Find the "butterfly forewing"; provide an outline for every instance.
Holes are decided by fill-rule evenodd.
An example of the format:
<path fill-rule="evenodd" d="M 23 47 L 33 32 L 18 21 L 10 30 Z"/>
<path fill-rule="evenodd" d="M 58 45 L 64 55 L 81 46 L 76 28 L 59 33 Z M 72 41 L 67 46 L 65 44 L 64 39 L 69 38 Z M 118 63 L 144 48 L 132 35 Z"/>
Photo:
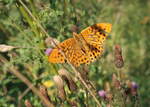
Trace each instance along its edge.
<path fill-rule="evenodd" d="M 81 32 L 81 33 L 85 39 L 89 44 L 103 44 L 103 43 L 106 38 L 108 34 L 109 32 L 110 34 L 111 28 L 112 25 L 108 23 L 98 23 L 100 24 L 95 24 L 87 28 L 82 31 Z"/>

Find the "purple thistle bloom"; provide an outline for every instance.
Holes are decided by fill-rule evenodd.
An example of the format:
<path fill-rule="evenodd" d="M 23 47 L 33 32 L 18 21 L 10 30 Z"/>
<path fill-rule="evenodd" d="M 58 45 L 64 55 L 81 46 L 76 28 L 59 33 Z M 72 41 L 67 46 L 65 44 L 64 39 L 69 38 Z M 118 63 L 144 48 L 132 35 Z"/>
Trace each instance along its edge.
<path fill-rule="evenodd" d="M 136 82 L 132 82 L 132 84 L 131 82 L 132 88 L 137 89 L 138 87 L 137 83 Z"/>
<path fill-rule="evenodd" d="M 99 92 L 98 90 L 98 93 L 100 97 L 105 98 L 106 96 L 106 92 L 104 90 L 100 90 Z"/>
<path fill-rule="evenodd" d="M 47 48 L 45 52 L 46 55 L 48 55 L 52 52 L 52 48 Z"/>

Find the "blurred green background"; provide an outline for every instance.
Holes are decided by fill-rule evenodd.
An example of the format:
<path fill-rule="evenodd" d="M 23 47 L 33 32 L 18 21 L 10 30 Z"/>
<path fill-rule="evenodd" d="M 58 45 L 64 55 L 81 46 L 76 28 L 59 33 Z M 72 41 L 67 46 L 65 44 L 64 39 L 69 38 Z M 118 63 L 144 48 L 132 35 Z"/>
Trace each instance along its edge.
<path fill-rule="evenodd" d="M 98 89 L 96 90 L 102 89 L 105 82 L 110 81 L 112 72 L 117 72 L 114 66 L 114 46 L 119 43 L 122 48 L 124 61 L 125 64 L 122 70 L 129 79 L 135 81 L 139 86 L 140 101 L 142 106 L 146 107 L 150 106 L 150 49 L 150 0 L 25 0 L 25 3 L 32 13 L 42 25 L 51 37 L 55 38 L 60 41 L 62 41 L 72 36 L 72 32 L 76 29 L 79 33 L 83 29 L 93 24 L 101 22 L 105 22 L 112 23 L 112 29 L 111 36 L 106 40 L 105 47 L 105 53 L 101 59 L 89 65 L 90 71 L 90 78 L 96 85 Z M 0 0 L 0 44 L 5 44 L 14 46 L 31 47 L 24 49 L 18 49 L 8 52 L 0 53 L 0 55 L 6 58 L 10 62 L 4 63 L 0 62 L 0 107 L 15 107 L 18 103 L 18 96 L 25 91 L 27 87 L 22 81 L 18 79 L 13 75 L 7 72 L 9 66 L 13 64 L 18 67 L 19 71 L 25 75 L 33 84 L 37 84 L 41 83 L 46 84 L 50 91 L 54 89 L 53 84 L 51 81 L 53 76 L 57 74 L 58 69 L 62 68 L 62 66 L 58 64 L 57 65 L 48 63 L 47 58 L 44 53 L 46 46 L 44 42 L 47 37 L 37 26 L 37 24 L 27 13 L 21 5 L 17 0 Z M 41 107 L 37 97 L 30 91 L 22 100 L 30 99 L 33 104 L 37 107 Z M 54 92 L 50 92 L 50 94 Z"/>

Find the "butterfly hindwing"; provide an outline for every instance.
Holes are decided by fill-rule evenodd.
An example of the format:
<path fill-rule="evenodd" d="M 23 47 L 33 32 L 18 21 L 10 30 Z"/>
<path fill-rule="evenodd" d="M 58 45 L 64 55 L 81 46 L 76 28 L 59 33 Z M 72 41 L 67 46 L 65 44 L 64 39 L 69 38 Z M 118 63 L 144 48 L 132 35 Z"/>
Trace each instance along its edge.
<path fill-rule="evenodd" d="M 63 51 L 66 57 L 69 61 L 70 62 L 75 66 L 79 66 L 79 65 L 84 63 L 89 62 L 89 58 L 85 55 L 83 53 L 80 48 L 77 44 L 74 38 L 69 38 L 71 39 L 68 39 L 61 43 L 57 46 L 58 48 L 53 49 L 49 56 L 49 62 L 56 63 L 63 63 L 65 62 L 65 58 L 64 57 L 60 51 L 61 50 Z"/>
<path fill-rule="evenodd" d="M 63 51 L 65 53 L 70 54 L 68 53 L 69 51 L 67 50 L 73 51 L 69 49 L 74 45 L 74 41 L 75 42 L 73 38 L 70 38 L 57 45 L 57 47 L 53 49 L 49 56 L 49 62 L 56 63 L 64 63 L 66 60 L 62 54 L 61 51 Z"/>

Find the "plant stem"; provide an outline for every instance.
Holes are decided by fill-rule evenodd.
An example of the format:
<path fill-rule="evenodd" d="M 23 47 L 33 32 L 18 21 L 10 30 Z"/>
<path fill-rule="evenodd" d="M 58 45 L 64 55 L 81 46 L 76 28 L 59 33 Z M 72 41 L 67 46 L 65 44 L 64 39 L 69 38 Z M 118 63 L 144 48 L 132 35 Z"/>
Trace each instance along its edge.
<path fill-rule="evenodd" d="M 47 107 L 53 107 L 55 106 L 43 96 L 37 88 L 35 88 L 33 84 L 23 75 L 13 66 L 9 67 L 9 70 L 8 71 L 13 74 L 18 78 L 24 82 L 35 94 L 39 96 L 39 97 L 44 103 Z M 8 62 L 7 59 L 3 58 L 5 57 L 0 56 L 2 60 L 0 60 L 4 63 L 7 63 Z"/>

